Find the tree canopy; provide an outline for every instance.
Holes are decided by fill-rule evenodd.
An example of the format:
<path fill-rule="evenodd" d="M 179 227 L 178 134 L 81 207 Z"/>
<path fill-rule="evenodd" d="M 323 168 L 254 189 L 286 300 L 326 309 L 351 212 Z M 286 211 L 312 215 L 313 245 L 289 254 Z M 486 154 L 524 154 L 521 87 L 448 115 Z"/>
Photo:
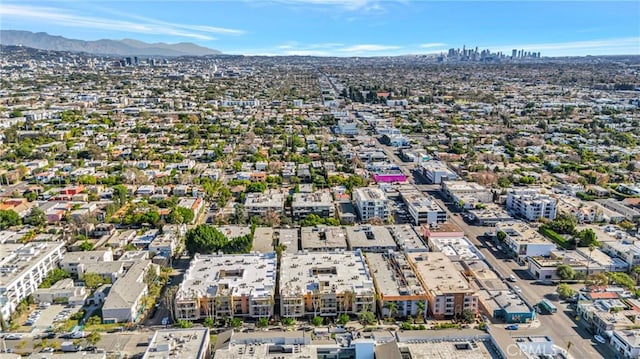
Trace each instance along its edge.
<path fill-rule="evenodd" d="M 21 220 L 19 216 L 15 211 L 11 210 L 0 210 L 0 230 L 3 230 L 9 227 L 16 226 L 21 224 Z"/>
<path fill-rule="evenodd" d="M 186 247 L 189 252 L 193 254 L 197 253 L 206 254 L 215 253 L 221 251 L 225 253 L 248 253 L 252 247 L 253 235 L 250 234 L 229 240 L 225 235 L 216 228 L 209 225 L 203 224 L 189 230 L 186 234 Z"/>

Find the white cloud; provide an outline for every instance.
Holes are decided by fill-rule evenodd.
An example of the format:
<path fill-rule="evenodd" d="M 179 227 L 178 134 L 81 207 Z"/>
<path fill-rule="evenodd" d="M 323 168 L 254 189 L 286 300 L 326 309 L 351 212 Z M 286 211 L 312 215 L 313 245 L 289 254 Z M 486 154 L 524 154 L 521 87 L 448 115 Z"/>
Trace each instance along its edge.
<path fill-rule="evenodd" d="M 207 34 L 232 34 L 234 35 L 244 33 L 240 30 L 221 28 L 217 27 L 171 23 L 148 18 L 138 17 L 139 22 L 127 21 L 74 14 L 70 10 L 48 7 L 13 5 L 3 5 L 0 9 L 0 16 L 7 18 L 14 18 L 18 20 L 38 21 L 58 24 L 66 26 L 95 29 L 135 33 L 166 35 L 196 39 L 201 40 L 215 40 L 215 38 Z"/>
<path fill-rule="evenodd" d="M 380 52 L 392 50 L 397 50 L 402 48 L 398 46 L 387 45 L 371 44 L 360 44 L 358 45 L 354 45 L 338 49 L 338 51 L 343 52 L 355 53 L 374 52 Z"/>
<path fill-rule="evenodd" d="M 428 48 L 441 47 L 446 46 L 446 43 L 427 43 L 419 45 L 420 48 Z"/>

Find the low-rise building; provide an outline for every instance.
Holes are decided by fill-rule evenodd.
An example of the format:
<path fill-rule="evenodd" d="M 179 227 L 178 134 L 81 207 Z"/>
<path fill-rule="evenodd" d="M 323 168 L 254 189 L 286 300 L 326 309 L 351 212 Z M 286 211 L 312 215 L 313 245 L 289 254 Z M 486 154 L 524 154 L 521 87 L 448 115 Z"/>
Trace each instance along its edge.
<path fill-rule="evenodd" d="M 416 274 L 423 287 L 426 288 L 428 304 L 428 314 L 436 319 L 446 319 L 461 315 L 464 310 L 468 310 L 475 314 L 478 312 L 478 298 L 477 291 L 471 287 L 469 283 L 460 270 L 444 253 L 434 252 L 427 253 L 408 253 L 409 264 Z"/>
<path fill-rule="evenodd" d="M 84 286 L 75 286 L 73 279 L 67 278 L 57 282 L 48 288 L 39 288 L 34 292 L 33 296 L 36 303 L 65 303 L 83 306 L 88 295 Z"/>
<path fill-rule="evenodd" d="M 64 251 L 64 242 L 31 242 L 27 244 L 0 244 L 0 311 L 2 320 L 8 320 L 19 304 L 23 300 L 36 291 L 51 270 L 57 268 L 57 264 L 62 258 Z"/>
<path fill-rule="evenodd" d="M 408 224 L 402 224 L 400 225 L 393 225 L 388 227 L 392 236 L 401 250 L 406 253 L 413 252 L 425 252 L 430 251 L 426 244 L 418 233 L 415 228 Z"/>
<path fill-rule="evenodd" d="M 123 276 L 118 279 L 112 286 L 106 298 L 102 308 L 102 323 L 136 322 L 144 309 L 143 297 L 148 293 L 148 286 L 145 280 L 147 275 L 148 271 L 153 271 L 158 272 L 158 268 L 148 260 L 140 260 L 134 262 Z"/>
<path fill-rule="evenodd" d="M 108 262 L 113 261 L 113 252 L 109 249 L 105 250 L 86 251 L 72 252 L 66 252 L 59 264 L 61 269 L 72 275 L 78 275 L 84 272 L 84 267 L 86 264 L 98 262 Z"/>
<path fill-rule="evenodd" d="M 358 226 L 350 226 L 345 228 L 346 232 L 346 236 L 350 249 L 354 250 L 358 249 L 364 252 L 385 252 L 389 250 L 395 250 L 397 247 L 396 243 L 387 228 L 383 226 L 363 225 Z"/>
<path fill-rule="evenodd" d="M 528 257 L 533 256 L 548 256 L 553 250 L 558 249 L 556 245 L 545 238 L 526 223 L 518 221 L 512 222 L 502 222 L 496 224 L 496 231 L 501 232 L 505 234 L 504 241 L 507 247 L 518 259 L 523 260 Z"/>
<path fill-rule="evenodd" d="M 273 212 L 279 214 L 284 214 L 284 207 L 285 197 L 281 191 L 274 190 L 270 190 L 265 193 L 248 193 L 246 196 L 244 206 L 248 216 L 263 216 L 269 212 Z"/>
<path fill-rule="evenodd" d="M 187 271 L 175 297 L 175 315 L 176 319 L 193 320 L 199 320 L 209 317 L 213 318 L 236 317 L 268 318 L 273 314 L 274 296 L 276 277 L 276 257 L 275 252 L 234 255 L 202 255 L 196 254 Z"/>
<path fill-rule="evenodd" d="M 360 250 L 354 251 L 336 251 L 321 253 L 300 252 L 295 254 L 284 254 L 281 261 L 280 278 L 280 315 L 284 317 L 325 316 L 337 316 L 344 313 L 352 315 L 356 315 L 363 311 L 370 311 L 375 312 L 376 308 L 374 285 L 364 255 Z"/>
<path fill-rule="evenodd" d="M 321 225 L 323 226 L 305 227 L 301 227 L 301 250 L 321 252 L 332 251 L 341 249 L 344 250 L 348 249 L 345 231 L 342 227 L 327 226 Z"/>
<path fill-rule="evenodd" d="M 433 198 L 427 196 L 416 190 L 409 191 L 401 191 L 400 195 L 404 203 L 406 204 L 408 212 L 414 225 L 418 225 L 422 223 L 433 224 L 442 223 L 447 220 L 447 214 Z"/>
<path fill-rule="evenodd" d="M 434 160 L 425 161 L 420 164 L 421 171 L 426 178 L 433 184 L 439 184 L 444 181 L 451 180 L 455 180 L 459 177 L 443 162 Z"/>
<path fill-rule="evenodd" d="M 482 208 L 472 209 L 468 211 L 469 218 L 476 224 L 482 226 L 494 226 L 500 222 L 507 222 L 512 221 L 515 219 L 510 215 L 501 207 L 497 205 L 489 204 Z"/>
<path fill-rule="evenodd" d="M 532 256 L 528 258 L 528 270 L 536 279 L 545 280 L 556 280 L 561 279 L 556 272 L 559 265 L 566 265 L 570 267 L 577 273 L 588 274 L 590 275 L 606 271 L 601 265 L 594 260 L 586 258 L 576 251 L 558 251 L 553 251 L 547 256 Z"/>
<path fill-rule="evenodd" d="M 151 339 L 142 359 L 188 358 L 193 359 L 208 359 L 212 357 L 209 330 L 210 329 L 206 328 L 174 329 L 169 329 L 157 330 Z"/>
<path fill-rule="evenodd" d="M 482 291 L 480 294 L 481 297 L 480 302 L 486 312 L 492 313 L 493 318 L 502 320 L 506 323 L 525 323 L 533 321 L 535 319 L 536 311 L 528 306 L 518 294 L 507 290 L 500 290 L 498 291 Z"/>
<path fill-rule="evenodd" d="M 292 210 L 292 216 L 294 220 L 298 220 L 304 218 L 310 214 L 314 214 L 324 218 L 330 217 L 334 217 L 335 213 L 335 207 L 330 192 L 326 191 L 317 191 L 312 193 L 295 193 L 291 204 Z"/>
<path fill-rule="evenodd" d="M 610 343 L 613 348 L 615 352 L 620 354 L 622 358 L 629 359 L 636 359 L 640 357 L 640 330 L 634 329 L 636 330 L 616 330 L 612 332 Z"/>
<path fill-rule="evenodd" d="M 441 190 L 453 203 L 457 204 L 460 208 L 470 209 L 474 208 L 477 204 L 483 204 L 492 203 L 494 194 L 483 186 L 473 182 L 461 181 L 443 181 L 441 184 Z"/>
<path fill-rule="evenodd" d="M 409 264 L 404 254 L 400 252 L 388 251 L 383 253 L 368 253 L 366 259 L 370 268 L 374 268 L 372 275 L 376 291 L 378 301 L 377 305 L 383 317 L 398 317 L 405 318 L 409 316 L 418 317 L 426 315 L 427 301 L 427 296 L 425 291 Z"/>

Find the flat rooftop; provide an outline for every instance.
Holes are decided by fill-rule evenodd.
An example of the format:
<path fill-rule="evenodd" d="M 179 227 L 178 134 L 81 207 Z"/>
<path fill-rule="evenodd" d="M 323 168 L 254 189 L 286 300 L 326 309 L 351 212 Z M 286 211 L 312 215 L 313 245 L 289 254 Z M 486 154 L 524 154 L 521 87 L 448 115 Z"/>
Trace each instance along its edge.
<path fill-rule="evenodd" d="M 372 268 L 372 274 L 377 291 L 383 298 L 388 297 L 415 295 L 426 295 L 426 292 L 416 277 L 407 260 L 404 254 L 399 252 L 389 252 L 385 253 L 368 253 L 367 258 L 370 268 Z"/>
<path fill-rule="evenodd" d="M 64 246 L 64 242 L 32 242 L 25 244 L 0 244 L 0 288 L 8 285 L 27 271 L 31 270 L 32 266 L 50 255 L 55 251 L 59 250 Z"/>
<path fill-rule="evenodd" d="M 324 226 L 316 226 L 312 227 L 302 227 L 301 232 L 301 240 L 302 250 L 317 250 L 322 251 L 338 249 L 347 249 L 346 233 L 342 227 Z"/>
<path fill-rule="evenodd" d="M 429 250 L 427 246 L 420 236 L 415 230 L 420 230 L 420 228 L 416 229 L 416 228 L 408 224 L 403 224 L 401 225 L 395 225 L 389 226 L 390 232 L 394 238 L 399 247 L 406 252 L 425 252 Z"/>
<path fill-rule="evenodd" d="M 366 251 L 366 248 L 371 247 L 378 247 L 395 249 L 397 245 L 388 229 L 383 226 L 362 225 L 360 226 L 351 226 L 345 228 L 346 233 L 346 237 L 352 249 L 360 248 Z"/>
<path fill-rule="evenodd" d="M 248 235 L 252 232 L 251 231 L 250 227 L 246 226 L 239 226 L 227 225 L 225 226 L 216 226 L 217 229 L 229 239 L 232 239 Z"/>
<path fill-rule="evenodd" d="M 399 344 L 399 349 L 402 354 L 409 352 L 412 359 L 425 358 L 437 358 L 476 359 L 497 359 L 498 357 L 491 354 L 492 353 L 485 342 L 481 341 L 456 342 L 450 341 L 442 342 L 407 343 Z"/>
<path fill-rule="evenodd" d="M 270 227 L 256 227 L 255 229 L 253 242 L 251 251 L 264 252 L 272 252 L 274 249 L 273 243 L 274 241 L 274 234 L 275 230 Z"/>
<path fill-rule="evenodd" d="M 430 197 L 418 192 L 410 191 L 412 192 L 400 192 L 400 194 L 407 205 L 414 208 L 418 212 L 424 212 L 443 211 L 443 209 L 439 206 L 437 202 Z"/>
<path fill-rule="evenodd" d="M 470 261 L 483 260 L 484 258 L 482 254 L 477 249 L 466 237 L 451 237 L 445 238 L 433 237 L 428 240 L 432 244 L 431 248 L 435 251 L 441 252 L 453 259 L 457 260 Z"/>
<path fill-rule="evenodd" d="M 202 255 L 196 254 L 192 260 L 189 268 L 185 273 L 184 278 L 176 294 L 176 300 L 203 297 L 214 297 L 224 295 L 256 297 L 269 297 L 275 289 L 276 275 L 276 255 L 274 251 L 269 253 L 259 253 L 232 255 Z"/>
<path fill-rule="evenodd" d="M 354 251 L 345 251 L 314 253 L 300 252 L 296 254 L 284 253 L 281 259 L 280 282 L 280 291 L 282 296 L 299 296 L 315 291 L 341 293 L 347 291 L 364 294 L 373 293 L 373 282 L 367 265 L 364 256 L 360 250 Z"/>
<path fill-rule="evenodd" d="M 189 329 L 169 329 L 156 331 L 142 359 L 162 359 L 173 358 L 177 359 L 186 358 L 200 358 L 203 352 L 209 350 L 209 328 L 193 328 Z"/>
<path fill-rule="evenodd" d="M 515 221 L 517 222 L 503 222 L 498 224 L 497 226 L 499 230 L 504 232 L 509 235 L 511 239 L 518 243 L 531 244 L 553 244 L 545 238 L 533 228 L 523 222 Z"/>
<path fill-rule="evenodd" d="M 278 244 L 286 246 L 285 251 L 289 253 L 297 253 L 299 250 L 298 246 L 299 236 L 299 230 L 296 228 L 287 229 L 285 228 L 276 229 L 278 230 L 276 235 L 278 239 Z"/>
<path fill-rule="evenodd" d="M 292 207 L 300 208 L 303 207 L 328 207 L 333 206 L 333 200 L 331 194 L 327 191 L 321 191 L 323 192 L 303 193 L 294 193 L 292 201 Z"/>
<path fill-rule="evenodd" d="M 459 270 L 459 268 L 444 253 L 436 252 L 429 252 L 427 253 L 408 253 L 407 256 L 410 262 L 415 267 L 417 275 L 421 278 L 423 283 L 428 287 L 427 289 L 433 292 L 437 295 L 443 295 L 449 293 L 474 292 L 468 282 Z"/>

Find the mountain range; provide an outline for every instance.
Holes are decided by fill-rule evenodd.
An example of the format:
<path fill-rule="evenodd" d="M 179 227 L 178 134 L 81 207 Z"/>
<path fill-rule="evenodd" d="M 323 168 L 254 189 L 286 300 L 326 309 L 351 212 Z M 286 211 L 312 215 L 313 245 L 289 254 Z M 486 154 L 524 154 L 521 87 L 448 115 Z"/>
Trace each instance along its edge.
<path fill-rule="evenodd" d="M 137 56 L 158 56 L 165 57 L 188 56 L 200 56 L 221 54 L 220 51 L 185 42 L 172 44 L 162 43 L 148 43 L 131 39 L 116 40 L 106 39 L 91 41 L 87 41 L 74 39 L 70 39 L 60 36 L 50 35 L 44 32 L 35 32 L 16 30 L 0 30 L 0 44 L 22 46 L 45 50 L 76 52 L 81 52 L 100 55 Z"/>

